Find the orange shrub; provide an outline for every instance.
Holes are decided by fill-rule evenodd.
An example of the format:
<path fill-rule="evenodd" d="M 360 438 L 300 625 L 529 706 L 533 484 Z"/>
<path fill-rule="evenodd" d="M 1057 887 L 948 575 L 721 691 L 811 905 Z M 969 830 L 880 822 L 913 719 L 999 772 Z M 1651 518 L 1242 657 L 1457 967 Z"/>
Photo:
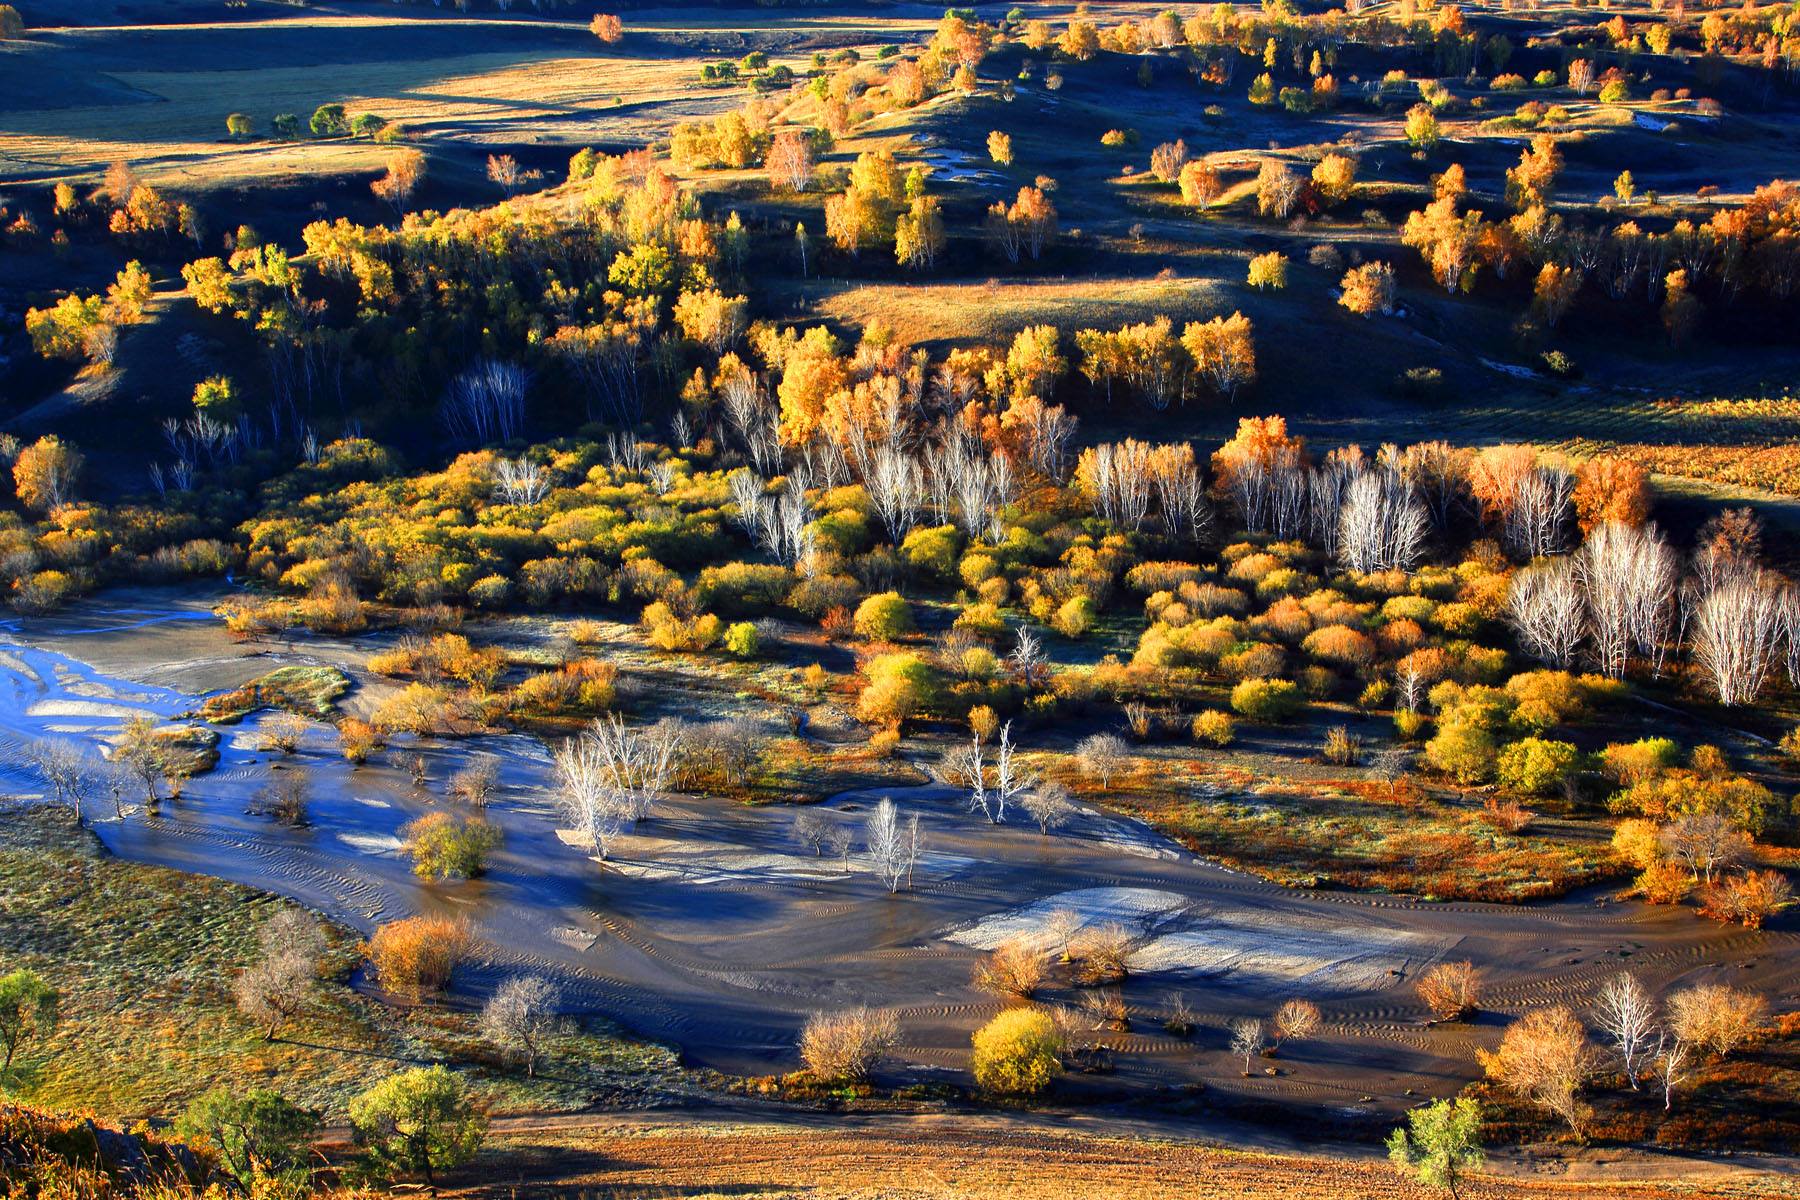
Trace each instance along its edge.
<path fill-rule="evenodd" d="M 1378 652 L 1375 642 L 1367 635 L 1343 625 L 1332 625 L 1315 630 L 1302 641 L 1302 648 L 1313 657 L 1357 670 L 1365 669 L 1376 661 Z"/>
<path fill-rule="evenodd" d="M 444 917 L 419 916 L 384 925 L 376 930 L 367 947 L 367 955 L 381 987 L 389 991 L 414 997 L 442 990 L 448 983 L 455 968 L 467 956 L 472 940 L 466 921 Z"/>

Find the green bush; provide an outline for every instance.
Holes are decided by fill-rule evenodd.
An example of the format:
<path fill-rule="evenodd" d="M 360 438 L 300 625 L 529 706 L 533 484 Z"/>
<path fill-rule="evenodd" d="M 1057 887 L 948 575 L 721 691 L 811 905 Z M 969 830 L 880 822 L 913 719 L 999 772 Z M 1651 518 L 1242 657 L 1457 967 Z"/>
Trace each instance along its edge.
<path fill-rule="evenodd" d="M 1432 767 L 1465 786 L 1477 784 L 1489 778 L 1494 770 L 1497 753 L 1495 739 L 1492 733 L 1482 725 L 1465 722 L 1440 723 L 1439 731 L 1425 745 L 1425 758 Z"/>
<path fill-rule="evenodd" d="M 1497 772 L 1499 783 L 1510 790 L 1537 795 L 1549 794 L 1572 776 L 1577 768 L 1580 756 L 1576 747 L 1569 742 L 1527 737 L 1505 747 L 1498 755 Z"/>
<path fill-rule="evenodd" d="M 1232 709 L 1240 715 L 1252 720 L 1277 721 L 1287 720 L 1299 711 L 1304 704 L 1298 685 L 1286 679 L 1244 679 L 1233 688 L 1230 701 Z"/>
<path fill-rule="evenodd" d="M 747 622 L 739 622 L 731 625 L 727 630 L 725 636 L 725 646 L 728 652 L 739 658 L 751 658 L 757 655 L 760 649 L 760 637 L 754 624 Z"/>
<path fill-rule="evenodd" d="M 1220 710 L 1206 710 L 1196 715 L 1192 722 L 1192 734 L 1196 741 L 1200 741 L 1222 748 L 1231 744 L 1235 737 L 1235 722 L 1231 715 Z"/>
<path fill-rule="evenodd" d="M 913 631 L 914 627 L 910 606 L 897 592 L 890 591 L 869 596 L 857 608 L 854 615 L 854 629 L 858 636 L 870 641 L 890 641 Z"/>
<path fill-rule="evenodd" d="M 1078 595 L 1064 602 L 1054 613 L 1051 623 L 1058 633 L 1072 639 L 1081 639 L 1092 629 L 1095 618 L 1094 603 L 1085 595 Z"/>
<path fill-rule="evenodd" d="M 788 568 L 776 565 L 734 562 L 703 569 L 695 583 L 694 593 L 697 604 L 702 609 L 727 615 L 763 615 L 781 606 L 795 586 L 795 574 Z"/>
<path fill-rule="evenodd" d="M 415 874 L 428 879 L 472 878 L 484 872 L 487 855 L 500 844 L 503 835 L 499 826 L 482 818 L 460 819 L 446 812 L 432 812 L 402 827 L 401 832 L 413 861 Z"/>
<path fill-rule="evenodd" d="M 955 577 L 962 539 L 956 528 L 950 524 L 938 527 L 914 529 L 905 536 L 900 549 L 903 556 L 914 570 L 933 581 L 944 582 Z"/>

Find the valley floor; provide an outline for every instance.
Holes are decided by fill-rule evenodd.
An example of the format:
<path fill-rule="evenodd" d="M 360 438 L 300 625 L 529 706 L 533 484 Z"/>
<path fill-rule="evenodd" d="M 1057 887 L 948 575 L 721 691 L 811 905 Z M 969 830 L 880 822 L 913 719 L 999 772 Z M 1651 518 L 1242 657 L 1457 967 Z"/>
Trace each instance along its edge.
<path fill-rule="evenodd" d="M 813 1200 L 906 1200 L 950 1196 L 974 1200 L 1141 1200 L 1177 1196 L 1198 1200 L 1278 1196 L 1285 1200 L 1383 1200 L 1446 1195 L 1417 1188 L 1371 1150 L 1354 1157 L 1315 1157 L 1269 1144 L 1267 1149 L 1227 1149 L 1142 1129 L 1111 1115 L 906 1115 L 774 1114 L 765 1110 L 752 1114 L 676 1113 L 517 1119 L 497 1125 L 494 1146 L 447 1194 L 459 1196 L 664 1196 L 807 1197 Z M 1533 1197 L 1628 1198 L 1689 1197 L 1771 1197 L 1800 1195 L 1800 1161 L 1759 1158 L 1726 1162 L 1611 1151 L 1569 1157 L 1495 1156 L 1483 1178 L 1460 1189 L 1466 1198 Z M 1241 1143 L 1244 1129 L 1222 1133 Z"/>

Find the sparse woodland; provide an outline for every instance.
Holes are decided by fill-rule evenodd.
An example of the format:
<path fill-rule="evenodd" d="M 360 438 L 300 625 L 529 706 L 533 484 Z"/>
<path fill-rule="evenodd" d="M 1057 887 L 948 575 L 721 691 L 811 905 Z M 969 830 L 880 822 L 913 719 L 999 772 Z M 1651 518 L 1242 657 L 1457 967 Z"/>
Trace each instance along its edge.
<path fill-rule="evenodd" d="M 70 377 L 103 378 L 173 305 L 233 351 L 130 470 L 84 446 L 82 422 L 0 442 L 18 500 L 0 515 L 0 584 L 21 613 L 42 615 L 103 586 L 224 576 L 246 584 L 219 612 L 237 638 L 404 631 L 364 664 L 389 689 L 365 722 L 315 701 L 352 763 L 398 755 L 387 743 L 525 728 L 549 739 L 558 811 L 600 873 L 671 791 L 760 804 L 797 798 L 783 770 L 816 768 L 804 714 L 826 709 L 861 729 L 829 768 L 930 774 L 981 819 L 1053 838 L 1092 808 L 1138 818 L 1196 853 L 1283 884 L 1508 904 L 1590 889 L 1729 926 L 1734 956 L 1790 929 L 1800 830 L 1800 590 L 1786 533 L 1744 503 L 1673 515 L 1653 476 L 1670 464 L 1626 438 L 1470 436 L 1467 426 L 1354 443 L 1288 417 L 1262 390 L 1294 335 L 1256 307 L 1306 289 L 1323 299 L 1318 372 L 1418 312 L 1481 311 L 1515 369 L 1542 381 L 1579 375 L 1557 339 L 1582 326 L 1673 360 L 1711 342 L 1739 353 L 1787 339 L 1800 275 L 1800 184 L 1774 178 L 1662 198 L 1603 154 L 1602 105 L 1654 120 L 1719 121 L 1718 94 L 1750 75 L 1791 103 L 1800 36 L 1789 7 L 1631 6 L 1525 32 L 1514 8 L 1418 4 L 1302 13 L 1276 0 L 1157 13 L 987 20 L 953 9 L 915 44 L 772 63 L 764 52 L 704 64 L 692 86 L 747 97 L 622 154 L 583 148 L 550 172 L 497 153 L 466 207 L 415 204 L 439 168 L 432 140 L 326 100 L 306 129 L 386 146 L 365 221 L 323 207 L 290 244 L 258 234 L 255 200 L 183 199 L 121 162 L 96 183 L 8 195 L 8 256 L 102 249 L 117 273 L 35 301 L 22 321 L 34 353 Z M 1800 1128 L 1799 1022 L 1779 998 L 1701 978 L 1657 996 L 1628 968 L 1598 984 L 1589 1007 L 1513 1002 L 1469 1069 L 1472 1107 L 1418 1109 L 1392 1154 L 1425 1185 L 1454 1187 L 1487 1134 L 1721 1147 L 1733 1114 L 1760 1107 L 1759 1146 Z M 986 124 L 964 150 L 984 184 L 876 133 L 1033 93 L 1100 110 L 1104 88 L 1173 86 L 1217 128 L 1227 98 L 1270 127 L 1367 114 L 1381 122 L 1301 151 L 1139 143 L 1123 115 L 1091 145 L 1149 225 L 1215 230 L 1247 293 L 1090 320 L 1017 320 L 1006 337 L 908 338 L 903 321 L 795 318 L 796 297 L 834 277 L 878 288 L 1066 280 L 1111 238 L 1034 158 L 1032 131 Z M 972 1038 L 974 1090 L 1016 1104 L 1108 1067 L 1119 1035 L 1148 1014 L 1120 998 L 1138 935 L 1064 917 L 1051 944 L 1013 938 L 980 957 L 970 988 L 1004 1006 Z M 484 1122 L 456 1075 L 437 1067 L 393 1075 L 354 1100 L 349 1115 L 385 1175 L 426 1179 L 473 1156 Z M 932 821 L 887 798 L 849 826 L 796 807 L 792 842 L 904 904 L 932 844 Z M 1254 1080 L 1332 1033 L 1332 1007 L 1296 993 L 1208 1027 L 1177 996 L 1155 1021 Z M 813 1014 L 795 1046 L 806 1072 L 770 1089 L 867 1096 L 907 1038 L 893 1013 L 862 1006 Z M 456 805 L 405 826 L 404 854 L 434 886 L 472 888 L 503 840 L 485 814 L 498 769 L 476 761 L 449 784 Z M 475 952 L 463 923 L 423 915 L 381 925 L 366 946 L 374 987 L 411 1004 L 431 999 Z M 234 994 L 244 1017 L 273 1040 L 319 977 L 320 931 L 271 923 Z M 553 981 L 515 974 L 489 998 L 479 1023 L 497 1055 L 533 1076 L 566 1034 Z M 644 665 L 748 692 L 789 726 L 645 713 Z M 1405 982 L 1420 1022 L 1463 1022 L 1489 1002 L 1473 963 L 1443 961 Z M 143 729 L 116 756 L 114 800 L 205 770 Z M 307 778 L 296 769 L 257 803 L 278 824 L 306 824 Z M 57 798 L 100 785 L 49 744 L 30 757 Z M 568 636 L 525 654 L 496 631 L 528 615 Z M 1407 402 L 1442 402 L 1443 381 L 1423 367 L 1395 381 Z M 589 29 L 609 52 L 631 43 L 630 18 L 596 14 Z M 1773 458 L 1793 401 L 1768 401 Z M 268 1101 L 271 1129 L 313 1127 Z M 306 723 L 266 733 L 291 756 Z"/>

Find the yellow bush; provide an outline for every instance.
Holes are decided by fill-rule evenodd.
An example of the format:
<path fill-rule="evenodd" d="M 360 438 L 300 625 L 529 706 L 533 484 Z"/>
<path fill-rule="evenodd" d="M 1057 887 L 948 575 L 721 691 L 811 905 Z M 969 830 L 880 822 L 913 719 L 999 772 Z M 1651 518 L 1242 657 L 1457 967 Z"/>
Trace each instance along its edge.
<path fill-rule="evenodd" d="M 1051 1016 L 1040 1009 L 1020 1007 L 1003 1011 L 974 1034 L 972 1068 L 977 1084 L 985 1091 L 1005 1095 L 1029 1096 L 1043 1091 L 1061 1071 L 1060 1056 L 1064 1040 Z"/>

